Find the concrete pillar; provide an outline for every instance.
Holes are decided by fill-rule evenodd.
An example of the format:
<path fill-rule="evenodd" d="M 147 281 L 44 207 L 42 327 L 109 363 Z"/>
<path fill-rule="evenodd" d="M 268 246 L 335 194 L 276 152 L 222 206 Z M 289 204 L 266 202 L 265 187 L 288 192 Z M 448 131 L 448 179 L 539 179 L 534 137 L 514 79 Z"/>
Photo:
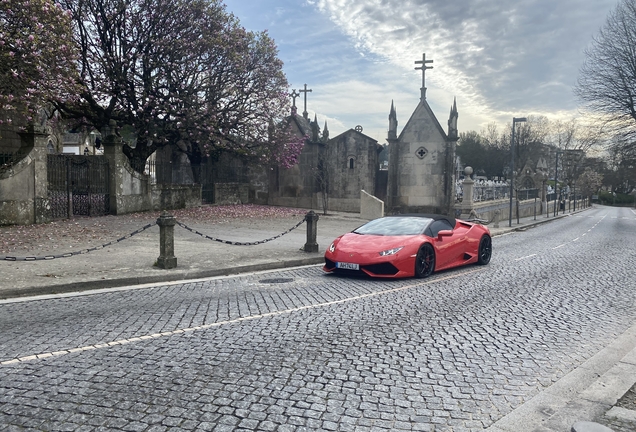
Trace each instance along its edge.
<path fill-rule="evenodd" d="M 463 183 L 463 196 L 461 204 L 461 218 L 465 219 L 469 219 L 471 214 L 474 209 L 474 181 L 469 177 L 472 175 L 473 171 L 472 167 L 468 166 L 464 170 L 465 177 Z"/>
<path fill-rule="evenodd" d="M 157 267 L 164 269 L 171 269 L 177 267 L 177 259 L 174 255 L 174 227 L 176 223 L 175 217 L 164 212 L 157 220 L 157 223 L 160 228 L 160 255 L 157 260 Z"/>
<path fill-rule="evenodd" d="M 123 196 L 123 174 L 124 158 L 127 158 L 123 153 L 123 143 L 119 137 L 115 134 L 115 126 L 114 121 L 111 121 L 111 125 L 102 127 L 101 133 L 103 138 L 104 156 L 108 161 L 109 165 L 109 197 L 110 213 L 115 215 L 124 213 L 121 197 Z"/>
<path fill-rule="evenodd" d="M 309 211 L 305 216 L 305 220 L 307 224 L 307 241 L 303 249 L 306 252 L 318 252 L 319 248 L 317 241 L 317 222 L 320 216 L 313 211 Z"/>

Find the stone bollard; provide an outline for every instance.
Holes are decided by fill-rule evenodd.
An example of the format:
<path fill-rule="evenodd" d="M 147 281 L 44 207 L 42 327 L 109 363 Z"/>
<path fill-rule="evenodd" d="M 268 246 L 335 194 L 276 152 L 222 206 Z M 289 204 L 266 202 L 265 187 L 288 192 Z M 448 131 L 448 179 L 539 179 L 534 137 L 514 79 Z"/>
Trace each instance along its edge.
<path fill-rule="evenodd" d="M 496 211 L 495 209 L 494 220 L 494 228 L 499 228 L 500 211 L 498 208 Z"/>
<path fill-rule="evenodd" d="M 171 269 L 177 267 L 177 259 L 174 255 L 174 227 L 176 223 L 175 217 L 164 212 L 157 220 L 157 224 L 160 228 L 160 256 L 158 257 L 156 265 L 160 268 L 165 269 Z"/>
<path fill-rule="evenodd" d="M 319 248 L 317 241 L 317 222 L 320 216 L 313 211 L 309 211 L 305 216 L 305 220 L 307 223 L 307 241 L 303 248 L 304 252 L 318 252 Z"/>

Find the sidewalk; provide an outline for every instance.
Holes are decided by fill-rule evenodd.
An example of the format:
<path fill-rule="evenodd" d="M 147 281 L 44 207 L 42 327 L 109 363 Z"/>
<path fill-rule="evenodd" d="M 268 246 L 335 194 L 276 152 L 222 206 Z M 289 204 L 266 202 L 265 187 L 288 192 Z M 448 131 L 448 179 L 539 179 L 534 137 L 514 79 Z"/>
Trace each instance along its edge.
<path fill-rule="evenodd" d="M 160 283 L 322 263 L 324 251 L 336 236 L 352 230 L 366 222 L 353 213 L 333 213 L 321 216 L 317 224 L 319 253 L 307 253 L 301 250 L 307 239 L 307 223 L 276 240 L 253 246 L 235 246 L 205 239 L 178 226 L 174 227 L 175 255 L 178 261 L 177 269 L 163 270 L 153 266 L 159 254 L 159 227 L 155 225 L 138 234 L 102 249 L 71 257 L 37 261 L 0 261 L 0 299 L 118 287 L 150 283 Z M 546 432 L 570 432 L 572 424 L 578 420 L 593 420 L 610 426 L 614 432 L 636 431 L 636 394 L 633 387 L 636 380 L 636 324 L 612 344 L 552 386 L 491 426 L 493 432 L 541 431 Z M 159 212 L 77 219 L 38 226 L 18 227 L 0 227 L 0 256 L 43 256 L 76 251 L 105 244 L 155 222 Z M 174 212 L 177 220 L 209 236 L 235 242 L 253 242 L 267 239 L 283 233 L 303 220 L 307 209 L 276 209 L 273 214 L 262 214 L 263 208 L 235 214 L 230 212 L 212 217 L 205 213 L 209 208 Z M 488 225 L 493 237 L 524 229 L 572 215 L 566 212 L 555 217 L 542 215 L 514 220 L 509 228 L 507 219 L 500 222 L 498 228 Z M 576 432 L 603 432 L 599 424 L 577 424 Z"/>
<path fill-rule="evenodd" d="M 322 263 L 325 250 L 336 236 L 352 230 L 366 222 L 356 213 L 333 212 L 320 216 L 317 226 L 319 253 L 308 253 L 301 250 L 307 239 L 307 223 L 275 240 L 254 246 L 230 245 L 206 239 L 178 226 L 174 227 L 175 254 L 177 261 L 176 269 L 164 270 L 154 266 L 159 254 L 159 227 L 155 225 L 131 237 L 99 250 L 66 258 L 32 261 L 0 261 L 0 299 L 5 298 L 67 292 L 194 279 L 264 270 Z M 114 241 L 156 221 L 159 212 L 129 215 L 74 219 L 42 225 L 0 227 L 0 242 L 14 245 L 0 250 L 0 256 L 41 257 L 79 251 Z M 194 211 L 175 211 L 176 220 L 208 236 L 234 242 L 253 242 L 268 239 L 283 233 L 303 220 L 307 209 L 285 209 L 282 214 L 260 216 L 257 209 L 246 215 L 230 214 L 212 218 Z M 555 219 L 546 215 L 521 219 L 518 225 L 515 219 L 508 228 L 508 220 L 501 221 L 498 228 L 488 225 L 493 236 L 516 230 L 521 230 Z"/>

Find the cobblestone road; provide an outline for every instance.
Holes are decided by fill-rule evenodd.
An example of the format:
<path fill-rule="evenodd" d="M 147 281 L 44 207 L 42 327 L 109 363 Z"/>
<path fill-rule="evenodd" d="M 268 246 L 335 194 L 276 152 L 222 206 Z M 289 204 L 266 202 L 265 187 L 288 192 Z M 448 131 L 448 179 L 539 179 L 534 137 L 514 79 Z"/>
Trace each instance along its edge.
<path fill-rule="evenodd" d="M 636 283 L 632 275 L 635 258 L 636 216 L 630 209 L 598 208 L 529 230 L 494 238 L 494 258 L 488 267 L 471 267 L 440 273 L 427 280 L 380 281 L 334 277 L 312 267 L 192 283 L 48 300 L 0 304 L 0 430 L 126 430 L 137 431 L 184 430 L 380 430 L 481 431 L 584 362 L 636 321 Z"/>

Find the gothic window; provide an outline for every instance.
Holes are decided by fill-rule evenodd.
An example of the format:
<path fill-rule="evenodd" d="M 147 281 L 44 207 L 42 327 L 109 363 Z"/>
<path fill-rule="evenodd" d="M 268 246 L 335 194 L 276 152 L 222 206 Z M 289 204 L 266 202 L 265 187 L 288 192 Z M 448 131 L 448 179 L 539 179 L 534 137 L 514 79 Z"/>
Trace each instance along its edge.
<path fill-rule="evenodd" d="M 354 169 L 354 164 L 355 158 L 353 157 L 349 157 L 348 160 L 348 168 L 350 169 Z"/>
<path fill-rule="evenodd" d="M 533 189 L 536 187 L 532 178 L 528 176 L 526 176 L 523 180 L 522 184 L 522 188 L 525 189 Z"/>

